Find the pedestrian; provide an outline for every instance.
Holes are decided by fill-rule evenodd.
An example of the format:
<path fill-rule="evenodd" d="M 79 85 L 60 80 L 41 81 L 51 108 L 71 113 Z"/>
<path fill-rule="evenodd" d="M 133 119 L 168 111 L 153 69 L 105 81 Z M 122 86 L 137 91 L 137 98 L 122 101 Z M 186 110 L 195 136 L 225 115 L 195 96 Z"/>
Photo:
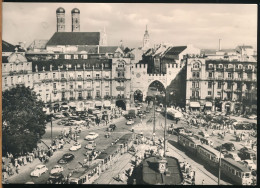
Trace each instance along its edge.
<path fill-rule="evenodd" d="M 204 180 L 203 178 L 201 185 L 204 185 Z"/>
<path fill-rule="evenodd" d="M 192 185 L 195 185 L 195 177 L 193 175 L 192 181 Z"/>

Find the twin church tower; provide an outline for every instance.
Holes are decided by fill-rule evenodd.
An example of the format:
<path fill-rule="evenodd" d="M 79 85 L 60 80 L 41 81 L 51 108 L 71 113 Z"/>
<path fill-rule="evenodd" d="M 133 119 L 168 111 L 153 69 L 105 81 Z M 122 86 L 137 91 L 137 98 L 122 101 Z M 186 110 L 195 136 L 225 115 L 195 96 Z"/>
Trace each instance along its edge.
<path fill-rule="evenodd" d="M 57 32 L 65 32 L 65 9 L 61 7 L 60 7 L 56 10 L 57 24 Z M 76 8 L 74 8 L 74 10 L 73 8 L 71 12 L 72 24 L 72 32 L 79 32 L 80 30 L 80 10 Z"/>

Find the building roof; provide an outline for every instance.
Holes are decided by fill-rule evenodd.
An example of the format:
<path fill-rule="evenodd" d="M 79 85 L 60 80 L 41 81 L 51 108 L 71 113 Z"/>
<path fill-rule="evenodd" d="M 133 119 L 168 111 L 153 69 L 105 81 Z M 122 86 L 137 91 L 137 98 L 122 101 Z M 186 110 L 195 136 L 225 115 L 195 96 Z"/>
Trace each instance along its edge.
<path fill-rule="evenodd" d="M 99 45 L 100 37 L 100 32 L 55 32 L 54 34 L 49 41 L 48 40 L 47 46 L 64 45 Z"/>
<path fill-rule="evenodd" d="M 47 45 L 48 40 L 37 39 L 35 40 L 34 40 L 28 48 L 29 49 L 45 49 L 46 47 L 46 43 Z"/>
<path fill-rule="evenodd" d="M 15 48 L 17 48 L 18 52 L 25 52 L 25 50 L 24 50 L 18 45 L 16 45 L 16 46 L 9 43 L 3 40 L 2 41 L 2 52 L 15 52 Z"/>
<path fill-rule="evenodd" d="M 58 67 L 60 67 L 60 70 L 66 70 L 66 65 L 71 65 L 71 67 L 67 69 L 70 70 L 75 70 L 75 66 L 77 70 L 83 70 L 83 66 L 85 65 L 85 69 L 88 70 L 92 70 L 94 65 L 94 69 L 97 70 L 101 70 L 102 68 L 102 63 L 103 65 L 103 70 L 110 70 L 112 67 L 112 60 L 110 59 L 51 59 L 53 60 L 45 61 L 32 61 L 32 71 L 35 72 L 36 70 L 35 66 L 37 65 L 38 71 L 42 71 L 43 69 L 43 67 L 45 67 L 45 71 L 50 71 L 50 65 L 52 65 L 52 70 L 58 70 Z M 109 66 L 104 66 L 104 64 L 106 64 Z M 98 68 L 97 66 L 98 64 Z"/>
<path fill-rule="evenodd" d="M 15 52 L 11 54 L 8 58 L 8 63 L 16 63 L 23 62 L 27 62 L 27 60 L 25 56 L 19 53 L 15 53 Z"/>
<path fill-rule="evenodd" d="M 117 46 L 100 46 L 99 49 L 99 53 L 115 53 L 117 50 L 118 49 L 122 50 Z"/>
<path fill-rule="evenodd" d="M 98 50 L 98 47 L 96 46 L 78 46 L 78 52 L 82 52 L 93 53 L 97 54 Z"/>
<path fill-rule="evenodd" d="M 168 169 L 169 175 L 161 174 L 159 173 L 158 168 L 158 162 L 159 158 L 157 157 L 148 157 L 150 158 L 146 158 L 143 162 L 143 167 L 142 174 L 144 183 L 149 184 L 153 184 L 153 185 L 157 184 L 172 185 L 180 185 L 183 180 L 183 176 L 181 171 L 180 169 L 179 162 L 176 158 L 170 157 L 166 157 L 167 163 L 166 168 Z"/>
<path fill-rule="evenodd" d="M 188 46 L 175 46 L 173 47 L 172 47 L 162 55 L 164 56 L 162 57 L 166 58 L 179 60 L 179 54 L 184 51 L 187 47 Z"/>
<path fill-rule="evenodd" d="M 247 49 L 245 48 L 253 49 L 253 47 L 249 45 L 240 45 L 242 46 L 237 46 L 238 49 Z"/>
<path fill-rule="evenodd" d="M 72 9 L 71 13 L 80 13 L 80 10 L 77 8 L 73 8 L 75 9 Z"/>

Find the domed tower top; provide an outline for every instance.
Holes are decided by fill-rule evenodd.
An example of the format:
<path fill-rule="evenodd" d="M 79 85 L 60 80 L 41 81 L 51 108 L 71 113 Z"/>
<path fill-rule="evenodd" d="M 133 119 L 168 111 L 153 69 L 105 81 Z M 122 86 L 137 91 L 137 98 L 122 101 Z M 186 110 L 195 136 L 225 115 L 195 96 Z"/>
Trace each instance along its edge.
<path fill-rule="evenodd" d="M 73 8 L 71 12 L 72 22 L 72 32 L 79 32 L 80 30 L 80 10 L 78 8 L 74 8 L 74 10 Z"/>
<path fill-rule="evenodd" d="M 75 9 L 72 9 L 71 13 L 73 14 L 74 13 L 80 13 L 80 10 L 77 8 L 73 8 Z"/>
<path fill-rule="evenodd" d="M 65 13 L 65 9 L 61 7 L 59 7 L 58 9 L 57 7 L 56 13 Z"/>

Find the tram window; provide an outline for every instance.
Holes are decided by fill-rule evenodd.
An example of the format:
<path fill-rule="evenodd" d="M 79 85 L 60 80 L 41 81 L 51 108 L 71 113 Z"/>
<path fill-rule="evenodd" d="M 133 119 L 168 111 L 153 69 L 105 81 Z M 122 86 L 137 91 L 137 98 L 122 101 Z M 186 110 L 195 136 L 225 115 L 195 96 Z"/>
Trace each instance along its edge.
<path fill-rule="evenodd" d="M 238 171 L 236 171 L 236 176 L 240 177 L 240 172 Z"/>
<path fill-rule="evenodd" d="M 235 170 L 233 169 L 231 169 L 232 174 L 235 174 Z"/>
<path fill-rule="evenodd" d="M 250 177 L 250 173 L 245 173 L 245 177 L 248 178 Z"/>

